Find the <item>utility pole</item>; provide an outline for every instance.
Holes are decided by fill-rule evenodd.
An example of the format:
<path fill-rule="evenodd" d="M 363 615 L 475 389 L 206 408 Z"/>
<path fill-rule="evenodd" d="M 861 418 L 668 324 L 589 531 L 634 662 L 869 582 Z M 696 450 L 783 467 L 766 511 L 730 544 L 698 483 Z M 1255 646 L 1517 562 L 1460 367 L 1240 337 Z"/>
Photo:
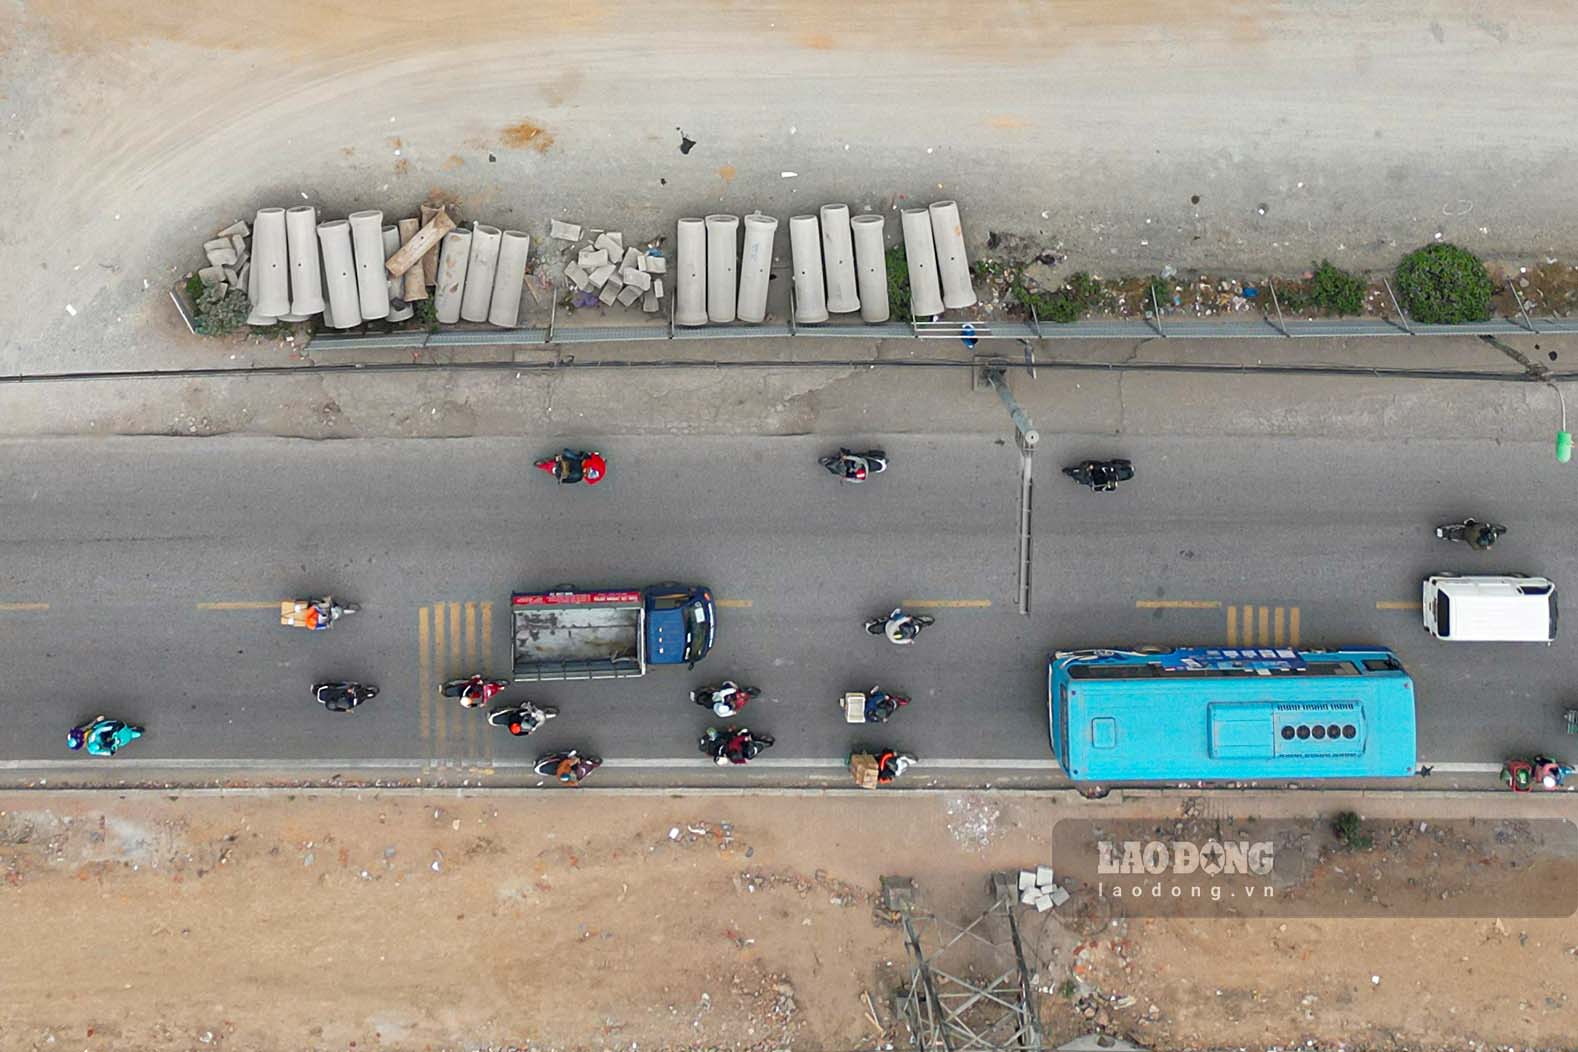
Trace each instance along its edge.
<path fill-rule="evenodd" d="M 994 359 L 978 365 L 977 386 L 991 386 L 1007 410 L 1016 430 L 1016 445 L 1020 453 L 1020 490 L 1018 584 L 1018 609 L 1021 614 L 1028 616 L 1030 611 L 1031 591 L 1032 525 L 1033 496 L 1032 455 L 1039 442 L 1039 434 L 1006 383 L 1006 362 Z"/>

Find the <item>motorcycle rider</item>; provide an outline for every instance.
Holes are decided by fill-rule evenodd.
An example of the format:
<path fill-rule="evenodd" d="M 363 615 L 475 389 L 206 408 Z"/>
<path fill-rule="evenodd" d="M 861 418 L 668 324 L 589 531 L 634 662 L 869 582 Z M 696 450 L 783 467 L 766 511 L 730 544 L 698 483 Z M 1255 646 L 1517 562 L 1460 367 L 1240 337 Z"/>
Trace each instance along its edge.
<path fill-rule="evenodd" d="M 1489 550 L 1496 542 L 1500 532 L 1493 524 L 1475 522 L 1470 530 L 1466 531 L 1465 538 L 1471 546 L 1478 550 Z"/>
<path fill-rule="evenodd" d="M 899 708 L 909 703 L 909 698 L 892 695 L 874 686 L 868 694 L 864 709 L 864 718 L 866 723 L 884 723 L 896 713 Z"/>
<path fill-rule="evenodd" d="M 692 692 L 692 700 L 698 705 L 711 708 L 715 715 L 721 718 L 729 718 L 735 715 L 747 704 L 749 697 L 737 682 L 732 680 L 725 680 L 716 688 L 710 691 L 704 690 Z"/>
<path fill-rule="evenodd" d="M 700 742 L 702 751 L 712 756 L 715 763 L 721 766 L 732 765 L 745 765 L 767 747 L 773 744 L 774 739 L 765 735 L 755 735 L 747 728 L 727 728 L 721 732 L 716 728 L 709 727 Z"/>
<path fill-rule="evenodd" d="M 362 703 L 371 699 L 377 695 L 378 687 L 354 682 L 348 683 L 326 683 L 316 684 L 313 689 L 314 696 L 329 712 L 349 712 Z"/>
<path fill-rule="evenodd" d="M 74 751 L 86 749 L 90 755 L 113 756 L 124 743 L 120 739 L 120 734 L 130 726 L 120 720 L 98 715 L 91 720 L 70 730 L 67 739 L 68 748 Z"/>
<path fill-rule="evenodd" d="M 582 756 L 578 751 L 573 749 L 566 752 L 545 757 L 536 764 L 539 773 L 549 773 L 543 769 L 549 760 L 553 761 L 552 775 L 562 784 L 577 785 L 588 776 L 600 765 L 601 761 Z"/>
<path fill-rule="evenodd" d="M 1555 790 L 1565 785 L 1566 776 L 1574 771 L 1572 766 L 1560 763 L 1549 757 L 1536 755 L 1532 760 L 1533 768 L 1533 779 L 1540 782 L 1545 790 Z"/>
<path fill-rule="evenodd" d="M 907 768 L 917 762 L 913 755 L 902 753 L 890 749 L 881 751 L 877 755 L 878 774 L 877 779 L 879 784 L 889 784 L 904 773 Z"/>
<path fill-rule="evenodd" d="M 901 645 L 913 644 L 922 628 L 913 616 L 905 613 L 899 608 L 894 608 L 887 620 L 884 630 L 887 639 L 894 644 Z"/>
<path fill-rule="evenodd" d="M 494 696 L 503 691 L 505 687 L 487 679 L 480 674 L 474 674 L 466 680 L 460 691 L 459 699 L 462 706 L 468 708 L 482 707 L 488 704 Z"/>
<path fill-rule="evenodd" d="M 538 707 L 530 702 L 526 702 L 514 709 L 514 717 L 505 725 L 512 736 L 528 736 L 540 727 L 547 721 Z"/>
<path fill-rule="evenodd" d="M 567 448 L 556 457 L 555 474 L 562 484 L 572 484 L 584 482 L 589 485 L 596 485 L 606 474 L 606 461 L 599 452 L 578 452 Z"/>

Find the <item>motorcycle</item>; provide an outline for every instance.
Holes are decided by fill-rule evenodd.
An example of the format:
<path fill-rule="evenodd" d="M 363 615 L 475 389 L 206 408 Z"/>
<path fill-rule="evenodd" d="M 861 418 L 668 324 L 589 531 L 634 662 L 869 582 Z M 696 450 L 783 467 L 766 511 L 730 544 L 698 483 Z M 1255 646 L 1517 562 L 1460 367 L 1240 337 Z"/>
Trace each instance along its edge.
<path fill-rule="evenodd" d="M 482 707 L 488 704 L 496 694 L 500 693 L 510 685 L 510 680 L 489 680 L 478 674 L 466 678 L 447 681 L 441 688 L 442 695 L 447 698 L 458 698 L 462 706 L 468 708 Z"/>
<path fill-rule="evenodd" d="M 706 686 L 690 691 L 691 702 L 703 707 L 710 708 L 719 718 L 729 718 L 735 715 L 750 701 L 761 695 L 761 689 L 753 686 L 743 686 L 732 680 L 726 680 L 716 686 Z"/>
<path fill-rule="evenodd" d="M 1436 527 L 1435 532 L 1438 539 L 1464 543 L 1477 550 L 1484 551 L 1489 550 L 1501 536 L 1509 531 L 1506 526 L 1468 518 L 1460 522 L 1443 524 Z"/>
<path fill-rule="evenodd" d="M 775 743 L 775 739 L 768 735 L 754 734 L 747 728 L 735 728 L 731 726 L 721 730 L 710 726 L 698 741 L 699 751 L 710 756 L 717 765 L 745 765 Z"/>
<path fill-rule="evenodd" d="M 557 717 L 559 713 L 558 708 L 539 706 L 529 701 L 497 709 L 489 713 L 487 718 L 490 725 L 506 727 L 513 736 L 529 736 L 549 720 Z"/>
<path fill-rule="evenodd" d="M 607 469 L 606 461 L 599 452 L 565 449 L 562 453 L 535 461 L 535 467 L 552 475 L 562 484 L 583 483 L 587 485 L 595 485 L 605 477 Z"/>
<path fill-rule="evenodd" d="M 1574 773 L 1575 765 L 1562 763 L 1546 756 L 1536 756 L 1529 759 L 1515 759 L 1506 761 L 1500 773 L 1501 782 L 1515 793 L 1527 793 L 1537 786 L 1546 791 L 1556 791 L 1564 788 L 1568 777 Z"/>
<path fill-rule="evenodd" d="M 539 775 L 556 778 L 561 783 L 577 786 L 604 762 L 600 757 L 580 754 L 576 749 L 548 754 L 539 758 L 532 769 Z"/>
<path fill-rule="evenodd" d="M 314 698 L 330 712 L 349 712 L 361 704 L 376 697 L 380 691 L 377 686 L 351 682 L 330 682 L 313 685 Z"/>
<path fill-rule="evenodd" d="M 101 714 L 70 730 L 67 739 L 68 748 L 74 751 L 85 750 L 89 755 L 109 757 L 144 734 L 146 729 Z"/>
<path fill-rule="evenodd" d="M 359 605 L 348 603 L 336 603 L 331 595 L 318 598 L 310 598 L 281 601 L 280 624 L 284 626 L 317 631 L 326 630 L 343 617 L 359 612 Z"/>
<path fill-rule="evenodd" d="M 868 477 L 884 472 L 888 466 L 887 456 L 884 450 L 875 449 L 857 453 L 847 448 L 840 448 L 837 454 L 819 458 L 819 464 L 843 481 L 857 484 L 865 481 Z"/>
<path fill-rule="evenodd" d="M 1133 464 L 1124 458 L 1103 461 L 1087 460 L 1073 466 L 1063 468 L 1063 473 L 1078 483 L 1090 488 L 1095 492 L 1106 492 L 1115 490 L 1119 483 L 1131 480 L 1134 476 Z"/>
<path fill-rule="evenodd" d="M 914 643 L 921 631 L 935 623 L 935 618 L 927 615 L 914 615 L 904 613 L 901 608 L 894 608 L 887 616 L 868 619 L 865 623 L 867 633 L 875 636 L 884 635 L 891 642 L 897 645 L 906 645 Z"/>
<path fill-rule="evenodd" d="M 901 708 L 908 705 L 912 699 L 906 696 L 891 694 L 874 685 L 866 694 L 862 709 L 863 722 L 870 724 L 878 724 L 887 722 Z"/>

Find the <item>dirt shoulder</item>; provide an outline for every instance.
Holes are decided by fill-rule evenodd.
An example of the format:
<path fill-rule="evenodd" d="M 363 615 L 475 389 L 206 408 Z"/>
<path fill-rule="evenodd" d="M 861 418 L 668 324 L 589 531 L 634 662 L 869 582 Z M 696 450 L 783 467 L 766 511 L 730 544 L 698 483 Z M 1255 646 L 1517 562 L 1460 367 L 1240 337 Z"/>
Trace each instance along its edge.
<path fill-rule="evenodd" d="M 3 1049 L 461 1049 L 874 1049 L 910 1047 L 892 1000 L 909 975 L 901 933 L 878 906 L 882 875 L 913 876 L 921 903 L 941 918 L 967 922 L 987 907 L 990 871 L 1052 863 L 1054 825 L 1063 818 L 1144 819 L 1169 836 L 1237 831 L 1242 819 L 1338 808 L 1327 796 L 1217 797 L 1094 805 L 1054 795 L 982 794 L 787 795 L 641 795 L 587 792 L 235 794 L 10 794 L 0 798 L 0 928 L 8 935 L 0 1039 Z M 1319 900 L 1314 916 L 1125 918 L 1069 875 L 1073 898 L 1059 910 L 1018 915 L 1049 1039 L 1060 1041 L 1097 1026 L 1162 1049 L 1289 1044 L 1355 1048 L 1568 1047 L 1577 1023 L 1578 922 L 1573 919 L 1353 917 L 1342 901 L 1397 894 L 1435 866 L 1443 887 L 1495 886 L 1531 861 L 1569 888 L 1578 874 L 1572 853 L 1518 834 L 1569 800 L 1375 798 L 1362 803 L 1375 851 L 1340 855 L 1315 832 L 1294 881 Z M 1393 844 L 1385 830 L 1414 828 L 1427 811 L 1430 825 L 1480 812 L 1469 841 L 1410 835 Z M 861 992 L 870 993 L 885 1031 L 868 1019 Z"/>

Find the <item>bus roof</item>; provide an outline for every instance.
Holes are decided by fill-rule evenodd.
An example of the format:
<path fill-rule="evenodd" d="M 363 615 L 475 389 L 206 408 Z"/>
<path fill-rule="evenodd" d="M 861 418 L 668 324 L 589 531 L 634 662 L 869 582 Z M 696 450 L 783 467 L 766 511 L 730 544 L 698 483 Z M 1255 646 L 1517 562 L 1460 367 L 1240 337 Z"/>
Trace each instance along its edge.
<path fill-rule="evenodd" d="M 1055 746 L 1068 775 L 1076 781 L 1238 780 L 1399 777 L 1413 774 L 1417 758 L 1413 685 L 1400 666 L 1368 672 L 1360 661 L 1386 651 L 1305 655 L 1309 667 L 1273 672 L 1168 666 L 1161 657 L 1105 658 L 1087 663 L 1055 659 L 1050 675 Z M 1343 674 L 1330 674 L 1337 661 Z"/>

